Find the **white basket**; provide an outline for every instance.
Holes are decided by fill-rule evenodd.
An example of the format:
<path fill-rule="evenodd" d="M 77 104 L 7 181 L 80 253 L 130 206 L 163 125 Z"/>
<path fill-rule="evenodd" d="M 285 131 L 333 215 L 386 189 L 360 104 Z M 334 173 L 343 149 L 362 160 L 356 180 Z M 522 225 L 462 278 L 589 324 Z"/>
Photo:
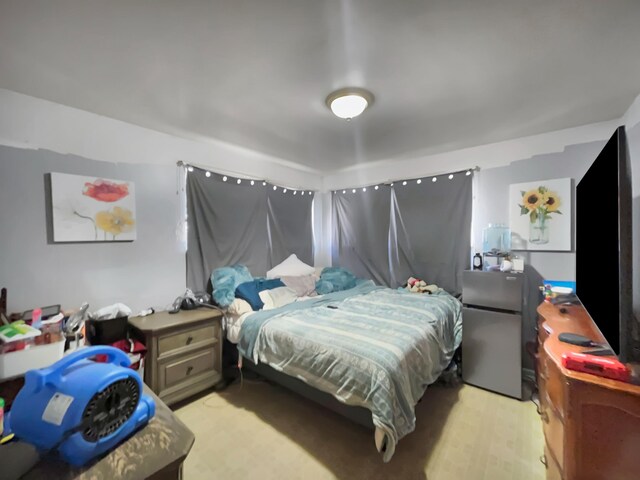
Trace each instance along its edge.
<path fill-rule="evenodd" d="M 65 340 L 57 342 L 30 347 L 26 349 L 8 353 L 0 354 L 0 380 L 2 380 L 22 375 L 29 370 L 47 367 L 63 357 Z"/>

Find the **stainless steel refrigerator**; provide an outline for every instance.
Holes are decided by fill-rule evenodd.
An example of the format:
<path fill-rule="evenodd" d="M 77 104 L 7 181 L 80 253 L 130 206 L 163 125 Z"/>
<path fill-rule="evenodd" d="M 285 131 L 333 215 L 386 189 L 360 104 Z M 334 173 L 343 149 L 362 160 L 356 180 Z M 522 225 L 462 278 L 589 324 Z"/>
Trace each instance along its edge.
<path fill-rule="evenodd" d="M 486 272 L 481 271 L 464 271 L 463 276 L 463 305 L 462 375 L 464 382 L 522 400 L 522 322 L 524 275 L 520 273 Z"/>

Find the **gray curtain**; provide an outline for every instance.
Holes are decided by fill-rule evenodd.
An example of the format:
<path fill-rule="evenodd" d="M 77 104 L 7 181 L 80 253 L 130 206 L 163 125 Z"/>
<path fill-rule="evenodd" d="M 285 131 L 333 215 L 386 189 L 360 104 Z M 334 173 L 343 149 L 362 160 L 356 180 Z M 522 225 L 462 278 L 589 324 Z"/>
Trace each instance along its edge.
<path fill-rule="evenodd" d="M 186 186 L 187 208 L 187 286 L 195 291 L 210 290 L 209 279 L 213 269 L 238 263 L 245 264 L 254 276 L 264 276 L 267 270 L 279 263 L 293 252 L 305 263 L 313 264 L 312 209 L 313 195 L 301 196 L 299 191 L 296 196 L 290 191 L 283 193 L 280 187 L 275 192 L 270 184 L 263 186 L 262 181 L 255 181 L 253 187 L 247 179 L 238 184 L 236 178 L 229 177 L 225 183 L 222 175 L 211 173 L 208 178 L 204 170 L 196 168 L 187 174 Z"/>
<path fill-rule="evenodd" d="M 314 257 L 313 244 L 312 210 L 313 196 L 307 192 L 303 196 L 299 191 L 295 196 L 290 190 L 283 194 L 282 188 L 275 190 L 269 187 L 267 196 L 268 230 L 268 264 L 269 268 L 277 265 L 293 253 L 303 262 L 313 266 Z"/>
<path fill-rule="evenodd" d="M 435 183 L 426 178 L 421 184 L 411 181 L 406 186 L 396 183 L 392 192 L 392 238 L 390 251 L 392 280 L 393 285 L 401 285 L 411 275 L 421 278 L 430 283 L 435 283 L 451 293 L 462 293 L 462 272 L 470 267 L 470 252 L 472 197 L 472 175 L 467 176 L 459 172 L 450 179 L 441 175 Z"/>
<path fill-rule="evenodd" d="M 351 271 L 357 276 L 374 280 L 377 284 L 390 285 L 389 250 L 390 186 L 382 185 L 379 189 L 369 188 L 363 193 L 360 188 L 355 194 L 349 190 L 345 195 L 340 191 L 332 195 L 332 221 L 333 225 L 332 260 L 333 265 L 343 267 Z"/>
<path fill-rule="evenodd" d="M 461 293 L 461 272 L 469 267 L 472 201 L 472 176 L 457 172 L 451 180 L 441 175 L 435 183 L 426 178 L 419 184 L 414 180 L 404 185 L 398 182 L 393 186 L 380 186 L 378 190 L 369 187 L 365 193 L 359 188 L 356 193 L 339 191 L 333 194 L 333 228 L 334 236 L 332 256 L 333 265 L 345 267 L 358 276 L 373 279 L 376 283 L 394 288 L 403 284 L 409 276 L 416 276 L 430 283 L 435 283 L 452 293 Z"/>

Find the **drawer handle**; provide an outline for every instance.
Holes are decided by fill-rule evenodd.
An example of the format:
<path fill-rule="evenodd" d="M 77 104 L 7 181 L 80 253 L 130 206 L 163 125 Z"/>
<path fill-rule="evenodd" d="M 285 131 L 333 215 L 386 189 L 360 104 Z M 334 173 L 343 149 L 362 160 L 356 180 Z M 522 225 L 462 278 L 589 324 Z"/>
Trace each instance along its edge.
<path fill-rule="evenodd" d="M 192 373 L 193 367 L 194 366 L 190 366 L 187 368 L 186 375 L 190 375 L 191 371 Z"/>
<path fill-rule="evenodd" d="M 540 458 L 540 462 L 544 465 L 547 470 L 548 468 L 548 466 L 547 462 L 546 455 L 543 454 Z"/>
<path fill-rule="evenodd" d="M 186 341 L 186 345 L 190 345 L 192 343 L 193 339 L 193 337 L 191 336 L 189 336 Z"/>

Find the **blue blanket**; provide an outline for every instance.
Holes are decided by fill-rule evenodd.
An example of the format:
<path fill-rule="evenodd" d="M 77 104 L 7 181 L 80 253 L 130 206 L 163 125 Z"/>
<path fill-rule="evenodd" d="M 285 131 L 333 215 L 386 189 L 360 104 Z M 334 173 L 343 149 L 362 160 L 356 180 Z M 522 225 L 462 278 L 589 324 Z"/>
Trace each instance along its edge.
<path fill-rule="evenodd" d="M 374 286 L 371 281 L 349 290 L 249 315 L 242 324 L 238 346 L 242 355 L 256 362 L 267 363 L 275 369 L 300 379 L 318 389 L 329 393 L 346 404 L 366 407 L 371 411 L 374 425 L 384 432 L 386 439 L 385 462 L 391 458 L 398 440 L 415 429 L 414 407 L 429 384 L 433 383 L 449 363 L 461 340 L 461 303 L 445 292 L 428 295 L 413 294 Z"/>

